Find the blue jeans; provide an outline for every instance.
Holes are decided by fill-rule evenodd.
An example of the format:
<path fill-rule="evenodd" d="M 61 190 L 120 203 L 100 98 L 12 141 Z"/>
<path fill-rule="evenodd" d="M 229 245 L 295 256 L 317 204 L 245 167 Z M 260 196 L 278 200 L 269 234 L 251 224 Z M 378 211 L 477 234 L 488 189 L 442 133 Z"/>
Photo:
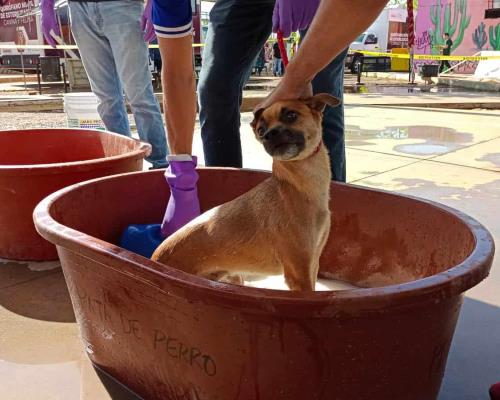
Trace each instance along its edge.
<path fill-rule="evenodd" d="M 243 85 L 253 61 L 269 36 L 271 29 L 274 0 L 218 0 L 210 12 L 210 20 L 198 90 L 200 107 L 200 121 L 206 165 L 213 166 L 242 167 L 242 155 L 240 137 L 240 109 Z M 346 175 L 343 105 L 333 109 L 329 108 L 324 114 L 323 127 L 324 140 L 330 154 L 333 179 L 339 181 L 345 181 Z M 343 87 L 343 66 L 347 51 L 341 54 L 316 76 L 313 82 L 314 92 L 328 92 L 342 99 Z"/>
<path fill-rule="evenodd" d="M 143 34 L 140 28 L 140 21 L 143 10 L 143 2 L 133 0 L 118 0 L 116 1 L 90 2 L 70 2 L 69 7 L 73 34 L 79 48 L 83 63 L 89 78 L 92 90 L 99 99 L 98 111 L 107 130 L 131 137 L 131 133 L 123 95 L 123 90 L 132 109 L 141 141 L 152 144 L 152 154 L 146 159 L 156 168 L 167 167 L 166 156 L 168 152 L 165 130 L 160 108 L 154 94 L 148 62 L 148 48 L 143 39 Z"/>
<path fill-rule="evenodd" d="M 333 61 L 317 74 L 312 83 L 313 89 L 313 94 L 324 93 L 329 93 L 343 101 L 337 108 L 326 107 L 323 115 L 323 139 L 329 153 L 332 175 L 332 179 L 336 181 L 345 182 L 346 178 L 345 134 L 343 94 L 344 84 L 344 73 L 345 59 L 348 52 L 348 47 L 343 52 L 338 55 Z M 302 39 L 307 34 L 307 30 L 301 32 Z"/>
<path fill-rule="evenodd" d="M 283 59 L 274 57 L 274 59 L 273 74 L 276 76 L 281 76 L 282 74 L 282 60 Z"/>

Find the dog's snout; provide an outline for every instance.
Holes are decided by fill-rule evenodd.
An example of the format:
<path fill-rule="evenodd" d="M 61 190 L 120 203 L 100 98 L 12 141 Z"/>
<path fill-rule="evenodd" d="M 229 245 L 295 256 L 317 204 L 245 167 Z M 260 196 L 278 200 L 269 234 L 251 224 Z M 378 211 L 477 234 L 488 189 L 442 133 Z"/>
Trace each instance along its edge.
<path fill-rule="evenodd" d="M 305 137 L 303 133 L 297 130 L 284 125 L 276 125 L 276 126 L 269 128 L 261 137 L 264 147 L 268 153 L 274 157 L 280 157 L 283 159 L 289 159 L 294 157 L 304 149 L 305 145 Z"/>
<path fill-rule="evenodd" d="M 269 130 L 264 133 L 263 138 L 265 140 L 271 140 L 277 136 L 281 133 L 281 128 L 276 127 Z"/>
<path fill-rule="evenodd" d="M 262 137 L 265 141 L 282 140 L 287 140 L 291 139 L 294 135 L 294 133 L 289 129 L 285 126 L 276 126 L 266 131 Z"/>

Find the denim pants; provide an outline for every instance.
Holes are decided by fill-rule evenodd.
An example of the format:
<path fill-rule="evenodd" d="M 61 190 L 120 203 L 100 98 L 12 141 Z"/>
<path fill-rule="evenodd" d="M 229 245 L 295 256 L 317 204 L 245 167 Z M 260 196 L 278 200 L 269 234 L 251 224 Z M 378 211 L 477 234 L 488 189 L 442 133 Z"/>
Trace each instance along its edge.
<path fill-rule="evenodd" d="M 132 110 L 140 138 L 152 146 L 152 153 L 147 159 L 156 169 L 167 166 L 166 156 L 168 152 L 165 130 L 160 108 L 154 95 L 148 61 L 148 51 L 140 26 L 140 21 L 143 10 L 143 2 L 135 0 L 118 0 L 116 1 L 88 2 L 69 2 L 69 8 L 73 35 L 77 43 L 84 66 L 89 78 L 92 90 L 99 99 L 98 110 L 107 130 L 131 137 L 130 127 L 123 94 L 124 91 Z"/>
<path fill-rule="evenodd" d="M 336 108 L 326 106 L 323 116 L 323 140 L 327 148 L 329 153 L 332 175 L 333 180 L 342 182 L 346 181 L 345 133 L 343 96 L 344 84 L 344 72 L 345 60 L 349 49 L 347 48 L 342 52 L 321 71 L 317 74 L 312 83 L 313 89 L 313 94 L 324 93 L 328 93 L 338 98 L 343 102 Z M 307 30 L 301 32 L 302 39 L 307 34 Z"/>
<path fill-rule="evenodd" d="M 282 68 L 282 59 L 280 58 L 276 58 L 275 56 L 274 60 L 273 71 L 274 76 L 281 76 Z"/>
<path fill-rule="evenodd" d="M 203 55 L 203 62 L 198 89 L 200 108 L 200 123 L 206 164 L 210 166 L 242 167 L 242 156 L 240 136 L 240 107 L 242 99 L 242 90 L 252 64 L 271 32 L 274 0 L 217 0 L 211 11 L 207 40 Z M 333 109 L 329 109 L 324 113 L 323 128 L 324 141 L 330 153 L 331 165 L 334 180 L 345 181 L 346 175 L 343 105 Z M 346 51 L 341 54 L 319 73 L 313 82 L 314 93 L 328 92 L 342 99 L 343 87 L 343 70 Z"/>

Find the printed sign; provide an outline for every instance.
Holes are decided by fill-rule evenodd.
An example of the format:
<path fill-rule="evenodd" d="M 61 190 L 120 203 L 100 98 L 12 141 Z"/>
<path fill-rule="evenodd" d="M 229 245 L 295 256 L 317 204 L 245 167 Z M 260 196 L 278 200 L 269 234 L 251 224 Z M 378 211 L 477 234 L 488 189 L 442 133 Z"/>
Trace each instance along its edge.
<path fill-rule="evenodd" d="M 0 42 L 6 44 L 38 44 L 38 34 L 37 19 L 35 15 L 27 15 L 37 6 L 37 0 L 0 0 Z"/>

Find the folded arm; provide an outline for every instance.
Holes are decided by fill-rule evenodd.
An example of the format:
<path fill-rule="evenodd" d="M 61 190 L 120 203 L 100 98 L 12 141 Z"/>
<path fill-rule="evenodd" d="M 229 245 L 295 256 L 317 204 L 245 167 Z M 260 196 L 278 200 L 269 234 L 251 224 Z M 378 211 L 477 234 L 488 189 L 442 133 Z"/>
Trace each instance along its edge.
<path fill-rule="evenodd" d="M 307 95 L 308 89 L 313 78 L 326 66 L 375 20 L 387 3 L 387 0 L 322 0 L 311 25 L 308 34 L 302 43 L 296 55 L 290 63 L 282 81 L 275 91 L 262 103 L 258 107 L 265 107 L 280 99 L 294 99 Z"/>

